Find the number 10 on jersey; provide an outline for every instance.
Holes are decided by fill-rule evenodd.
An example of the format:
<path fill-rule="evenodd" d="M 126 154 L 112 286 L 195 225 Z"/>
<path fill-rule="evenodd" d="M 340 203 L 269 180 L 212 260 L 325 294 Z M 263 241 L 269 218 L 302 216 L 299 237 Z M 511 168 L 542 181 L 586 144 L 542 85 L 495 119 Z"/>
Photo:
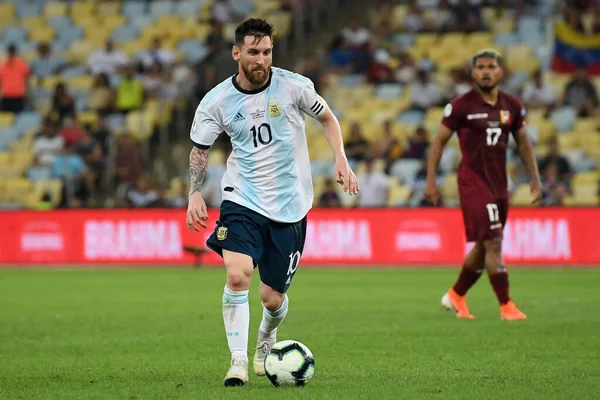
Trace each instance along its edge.
<path fill-rule="evenodd" d="M 252 132 L 253 138 L 254 148 L 258 147 L 258 144 L 267 145 L 272 141 L 272 134 L 270 124 L 264 123 L 257 127 L 253 126 L 250 130 Z"/>

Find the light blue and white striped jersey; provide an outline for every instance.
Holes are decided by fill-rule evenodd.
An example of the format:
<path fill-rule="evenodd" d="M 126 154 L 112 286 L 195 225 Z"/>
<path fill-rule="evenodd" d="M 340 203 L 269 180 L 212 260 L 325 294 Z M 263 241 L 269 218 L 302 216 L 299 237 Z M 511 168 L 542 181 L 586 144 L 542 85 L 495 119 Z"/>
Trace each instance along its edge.
<path fill-rule="evenodd" d="M 232 151 L 227 162 L 227 169 L 222 180 L 221 187 L 223 200 L 229 200 L 255 211 L 274 221 L 290 223 L 299 221 L 309 212 L 313 202 L 312 177 L 305 130 L 305 114 L 316 118 L 324 113 L 328 106 L 322 97 L 317 94 L 310 79 L 303 76 L 283 69 L 272 67 L 269 80 L 264 87 L 254 91 L 243 90 L 237 83 L 234 76 L 224 81 L 209 92 L 200 103 L 196 111 L 190 134 L 193 144 L 200 149 L 208 149 L 223 131 L 231 137 Z"/>

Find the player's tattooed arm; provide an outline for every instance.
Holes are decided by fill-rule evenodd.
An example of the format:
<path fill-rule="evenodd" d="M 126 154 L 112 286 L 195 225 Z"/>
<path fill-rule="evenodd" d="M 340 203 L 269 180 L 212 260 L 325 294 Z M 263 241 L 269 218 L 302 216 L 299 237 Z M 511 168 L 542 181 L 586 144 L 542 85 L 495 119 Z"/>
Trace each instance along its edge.
<path fill-rule="evenodd" d="M 208 150 L 204 150 L 194 147 L 190 153 L 189 160 L 189 167 L 190 183 L 189 196 L 196 192 L 200 192 L 203 183 L 205 179 L 207 174 L 208 158 Z"/>

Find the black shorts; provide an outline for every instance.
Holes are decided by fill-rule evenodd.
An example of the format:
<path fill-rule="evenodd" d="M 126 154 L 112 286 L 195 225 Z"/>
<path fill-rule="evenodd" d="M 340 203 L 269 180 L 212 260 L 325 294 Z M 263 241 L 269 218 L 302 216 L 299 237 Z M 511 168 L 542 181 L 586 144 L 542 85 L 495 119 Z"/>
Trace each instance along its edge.
<path fill-rule="evenodd" d="M 226 200 L 222 202 L 220 210 L 220 217 L 216 224 L 215 230 L 207 240 L 207 246 L 222 257 L 222 249 L 234 252 L 245 254 L 251 257 L 255 268 L 258 267 L 261 281 L 280 293 L 285 293 L 288 289 L 298 267 L 305 243 L 307 220 L 306 216 L 301 220 L 295 223 L 282 223 L 273 221 L 262 215 L 241 205 Z"/>

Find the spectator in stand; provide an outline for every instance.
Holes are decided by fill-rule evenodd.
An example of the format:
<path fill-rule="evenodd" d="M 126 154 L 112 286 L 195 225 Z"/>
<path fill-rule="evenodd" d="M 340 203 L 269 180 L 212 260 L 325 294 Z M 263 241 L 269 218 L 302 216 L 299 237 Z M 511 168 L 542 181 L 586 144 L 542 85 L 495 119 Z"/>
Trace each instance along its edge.
<path fill-rule="evenodd" d="M 389 177 L 384 172 L 375 170 L 373 158 L 366 161 L 365 172 L 359 175 L 358 179 L 361 184 L 361 190 L 358 194 L 358 206 L 362 208 L 378 208 L 386 206 L 389 196 Z"/>
<path fill-rule="evenodd" d="M 513 96 L 519 98 L 521 94 L 523 87 L 523 83 L 519 76 L 516 74 L 505 64 L 503 68 L 504 70 L 504 76 L 500 84 L 500 89 Z"/>
<path fill-rule="evenodd" d="M 346 74 L 352 72 L 352 66 L 354 58 L 354 53 L 352 49 L 349 44 L 343 37 L 339 36 L 333 42 L 331 46 L 329 59 L 334 73 L 342 74 Z"/>
<path fill-rule="evenodd" d="M 536 70 L 533 76 L 533 80 L 527 83 L 524 88 L 522 96 L 522 100 L 524 103 L 527 110 L 541 109 L 545 109 L 547 114 L 554 106 L 556 99 L 553 87 L 549 83 L 544 81 L 541 70 Z"/>
<path fill-rule="evenodd" d="M 62 128 L 60 134 L 68 145 L 75 146 L 82 139 L 84 129 L 78 121 L 75 114 L 68 114 L 64 119 L 62 124 Z"/>
<path fill-rule="evenodd" d="M 150 189 L 150 178 L 147 176 L 140 176 L 137 180 L 135 185 L 126 192 L 125 199 L 129 207 L 136 208 L 142 208 L 149 207 L 158 197 L 155 191 Z"/>
<path fill-rule="evenodd" d="M 0 91 L 1 95 L 0 106 L 0 111 L 18 113 L 24 110 L 26 106 L 27 88 L 27 80 L 30 74 L 30 68 L 25 60 L 18 56 L 16 46 L 12 44 L 8 46 L 7 57 L 0 65 Z"/>
<path fill-rule="evenodd" d="M 179 192 L 172 197 L 171 200 L 171 204 L 172 204 L 174 208 L 181 208 L 179 209 L 187 208 L 188 204 L 188 197 L 189 195 L 188 190 L 188 186 L 186 183 L 182 183 Z"/>
<path fill-rule="evenodd" d="M 400 158 L 403 152 L 402 146 L 395 136 L 393 131 L 394 127 L 391 120 L 386 120 L 383 124 L 383 134 L 376 143 L 374 155 L 379 159 L 384 160 L 384 170 L 388 174 L 392 164 Z"/>
<path fill-rule="evenodd" d="M 419 70 L 417 74 L 418 80 L 411 84 L 410 103 L 409 109 L 422 111 L 424 112 L 431 108 L 439 105 L 442 99 L 441 95 L 441 91 L 438 83 L 430 78 L 430 74 L 424 70 Z"/>
<path fill-rule="evenodd" d="M 142 80 L 142 82 L 145 92 L 151 97 L 155 97 L 161 86 L 163 82 L 163 69 L 160 63 L 156 62 L 149 69 L 146 73 Z"/>
<path fill-rule="evenodd" d="M 456 97 L 462 95 L 466 93 L 472 89 L 471 79 L 468 72 L 465 68 L 453 68 L 450 72 L 450 81 L 448 86 L 444 97 L 445 101 L 449 102 Z"/>
<path fill-rule="evenodd" d="M 148 208 L 169 208 L 173 207 L 171 200 L 167 198 L 166 188 L 162 185 L 158 185 L 155 190 L 156 194 L 156 198 L 147 205 Z"/>
<path fill-rule="evenodd" d="M 215 0 L 212 9 L 212 15 L 215 20 L 223 24 L 228 24 L 239 20 L 244 17 L 238 14 L 232 4 L 231 0 Z"/>
<path fill-rule="evenodd" d="M 95 188 L 99 188 L 103 178 L 105 166 L 105 160 L 101 145 L 93 137 L 87 130 L 83 129 L 82 132 L 81 138 L 77 144 L 76 148 L 76 152 L 85 162 L 87 168 L 93 176 L 94 184 Z"/>
<path fill-rule="evenodd" d="M 549 163 L 542 171 L 542 204 L 547 206 L 554 205 L 562 205 L 562 200 L 565 195 L 564 191 L 568 191 L 568 183 L 560 178 L 558 163 Z"/>
<path fill-rule="evenodd" d="M 37 157 L 35 157 L 32 165 L 28 167 L 26 175 L 27 175 L 27 178 L 33 182 L 36 182 L 42 180 L 47 180 L 52 178 L 52 172 L 51 168 L 47 165 L 42 165 Z"/>
<path fill-rule="evenodd" d="M 409 0 L 406 13 L 404 17 L 403 24 L 404 30 L 414 33 L 420 32 L 424 31 L 426 27 L 426 23 L 424 15 L 418 4 L 417 0 Z"/>
<path fill-rule="evenodd" d="M 360 47 L 368 42 L 370 38 L 370 33 L 368 29 L 362 26 L 359 21 L 355 20 L 351 22 L 350 27 L 344 28 L 341 32 L 342 36 L 349 45 L 351 47 L 356 48 Z"/>
<path fill-rule="evenodd" d="M 339 197 L 336 191 L 335 192 L 334 184 L 333 180 L 329 178 L 325 180 L 323 192 L 320 195 L 318 203 L 318 207 L 325 208 L 340 208 L 342 205 Z"/>
<path fill-rule="evenodd" d="M 438 6 L 434 8 L 429 12 L 428 21 L 428 25 L 430 29 L 437 33 L 445 33 L 453 29 L 455 25 L 454 19 L 454 15 L 448 0 L 441 0 Z"/>
<path fill-rule="evenodd" d="M 589 78 L 585 69 L 579 68 L 575 73 L 572 80 L 567 85 L 563 97 L 563 104 L 574 107 L 579 117 L 587 117 L 597 115 L 597 110 L 599 103 L 596 88 Z"/>
<path fill-rule="evenodd" d="M 96 76 L 92 87 L 88 93 L 88 107 L 100 115 L 105 115 L 111 113 L 114 108 L 115 96 L 115 90 L 111 87 L 109 77 L 106 73 L 102 73 Z"/>
<path fill-rule="evenodd" d="M 124 114 L 141 109 L 144 102 L 144 88 L 142 82 L 135 78 L 135 68 L 130 64 L 125 67 L 125 73 L 123 78 L 118 85 L 116 97 L 116 108 L 120 113 Z"/>
<path fill-rule="evenodd" d="M 128 63 L 128 58 L 123 51 L 116 49 L 112 40 L 108 39 L 105 43 L 105 47 L 94 51 L 88 56 L 86 64 L 88 69 L 90 70 L 93 75 L 97 75 L 101 73 L 105 73 L 109 75 L 112 75 L 120 71 L 120 69 Z"/>
<path fill-rule="evenodd" d="M 347 157 L 350 163 L 357 163 L 363 161 L 367 158 L 369 147 L 369 143 L 363 136 L 361 132 L 361 128 L 359 124 L 355 122 L 352 125 L 350 129 L 350 138 L 344 145 Z"/>
<path fill-rule="evenodd" d="M 65 143 L 63 137 L 57 134 L 56 126 L 50 117 L 44 118 L 41 132 L 37 135 L 33 142 L 33 152 L 34 156 L 37 161 L 37 165 L 48 166 L 52 165 L 55 157 L 61 153 Z"/>
<path fill-rule="evenodd" d="M 416 75 L 417 69 L 415 62 L 409 53 L 404 52 L 399 56 L 400 64 L 394 73 L 395 79 L 398 83 L 407 84 L 412 83 Z"/>
<path fill-rule="evenodd" d="M 63 121 L 67 116 L 71 116 L 75 114 L 75 102 L 72 96 L 68 92 L 65 84 L 61 82 L 56 85 L 52 98 L 52 104 L 51 109 L 52 117 L 56 122 L 58 126 L 62 125 Z"/>
<path fill-rule="evenodd" d="M 562 155 L 561 155 L 557 140 L 554 137 L 549 143 L 549 149 L 548 153 L 539 163 L 539 170 L 542 172 L 546 170 L 549 165 L 555 164 L 557 168 L 558 178 L 563 181 L 567 182 L 571 180 L 572 174 L 572 169 L 568 160 Z"/>
<path fill-rule="evenodd" d="M 162 68 L 166 69 L 170 69 L 176 62 L 177 58 L 175 52 L 169 49 L 162 47 L 162 43 L 160 37 L 155 37 L 152 42 L 152 46 L 149 50 L 145 51 L 140 54 L 139 58 L 145 71 L 152 69 L 155 64 L 159 64 Z"/>
<path fill-rule="evenodd" d="M 92 134 L 93 140 L 100 144 L 101 148 L 103 154 L 108 155 L 109 153 L 109 144 L 110 132 L 105 119 L 103 115 L 99 115 L 94 126 L 87 128 Z"/>
<path fill-rule="evenodd" d="M 404 154 L 404 158 L 417 159 L 424 159 L 427 152 L 429 146 L 429 142 L 427 130 L 424 127 L 420 126 L 416 130 L 413 136 L 409 140 L 408 148 Z"/>
<path fill-rule="evenodd" d="M 378 49 L 375 53 L 374 58 L 369 69 L 367 77 L 368 81 L 371 83 L 377 84 L 390 83 L 394 81 L 393 73 L 391 69 L 388 65 L 390 61 L 390 55 L 386 50 L 382 49 Z"/>
<path fill-rule="evenodd" d="M 481 14 L 481 9 L 480 5 L 473 5 L 469 4 L 469 0 L 460 0 L 458 5 L 453 7 L 454 20 L 456 29 L 466 32 L 472 32 L 479 31 L 483 29 Z"/>
<path fill-rule="evenodd" d="M 62 207 L 79 207 L 88 199 L 93 187 L 93 180 L 86 167 L 82 158 L 74 152 L 74 146 L 68 144 L 64 145 L 63 152 L 55 157 L 52 166 L 53 177 L 59 179 L 63 182 L 63 193 L 62 198 L 63 200 Z"/>
<path fill-rule="evenodd" d="M 137 181 L 141 175 L 145 166 L 145 162 L 142 151 L 138 143 L 135 142 L 131 135 L 126 133 L 118 137 L 118 142 L 115 160 L 116 175 L 117 183 L 129 184 Z"/>
<path fill-rule="evenodd" d="M 62 58 L 52 55 L 50 43 L 42 42 L 38 44 L 37 51 L 37 57 L 31 61 L 31 72 L 40 81 L 49 76 L 60 73 L 63 68 L 66 64 Z"/>

